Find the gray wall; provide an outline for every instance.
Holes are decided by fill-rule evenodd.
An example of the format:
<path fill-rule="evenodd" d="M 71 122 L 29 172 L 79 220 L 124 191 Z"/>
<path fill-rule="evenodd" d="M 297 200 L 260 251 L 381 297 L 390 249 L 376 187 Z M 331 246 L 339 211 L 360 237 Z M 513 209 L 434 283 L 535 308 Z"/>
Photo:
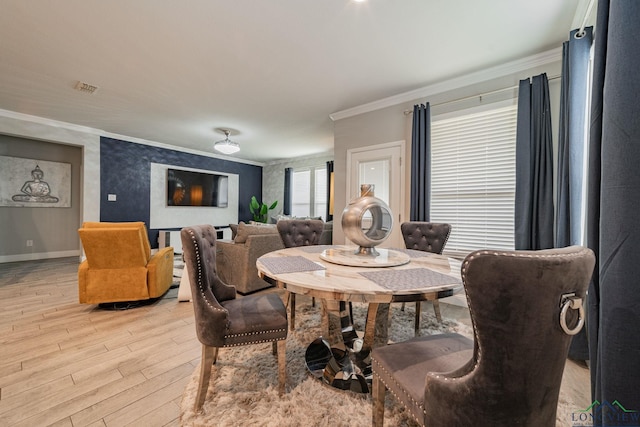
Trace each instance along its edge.
<path fill-rule="evenodd" d="M 0 230 L 0 256 L 48 253 L 56 253 L 63 256 L 69 256 L 79 254 L 79 246 L 77 231 L 80 223 L 81 209 L 81 198 L 80 191 L 82 155 L 82 148 L 75 146 L 65 145 L 5 135 L 0 135 L 0 155 L 5 156 L 62 162 L 71 164 L 71 207 L 67 208 L 39 207 L 0 207 L 0 223 L 4 224 Z M 33 240 L 33 246 L 27 248 L 25 240 Z"/>

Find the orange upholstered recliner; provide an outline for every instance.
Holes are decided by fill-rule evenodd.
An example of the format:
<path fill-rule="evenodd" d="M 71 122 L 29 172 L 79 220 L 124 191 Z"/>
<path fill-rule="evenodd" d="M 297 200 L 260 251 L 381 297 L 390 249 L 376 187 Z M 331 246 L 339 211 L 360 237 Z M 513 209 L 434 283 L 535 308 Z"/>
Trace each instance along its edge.
<path fill-rule="evenodd" d="M 172 285 L 174 256 L 172 247 L 161 248 L 158 252 L 152 255 L 146 228 L 143 222 L 106 223 L 102 222 L 85 222 L 78 231 L 81 239 L 86 258 L 81 264 L 78 271 L 79 293 L 79 302 L 89 304 L 145 300 L 162 296 Z"/>

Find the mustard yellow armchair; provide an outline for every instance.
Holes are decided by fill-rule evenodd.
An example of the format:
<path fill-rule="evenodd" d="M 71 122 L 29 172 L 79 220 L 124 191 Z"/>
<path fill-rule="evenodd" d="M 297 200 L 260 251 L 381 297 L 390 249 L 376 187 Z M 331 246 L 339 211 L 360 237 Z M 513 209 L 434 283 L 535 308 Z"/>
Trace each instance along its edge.
<path fill-rule="evenodd" d="M 104 222 L 85 222 L 78 231 L 81 239 L 86 258 L 80 265 L 78 270 L 79 302 L 89 304 L 145 300 L 162 296 L 172 284 L 174 256 L 172 247 L 162 248 L 152 255 L 146 228 L 143 222 L 108 223 Z"/>

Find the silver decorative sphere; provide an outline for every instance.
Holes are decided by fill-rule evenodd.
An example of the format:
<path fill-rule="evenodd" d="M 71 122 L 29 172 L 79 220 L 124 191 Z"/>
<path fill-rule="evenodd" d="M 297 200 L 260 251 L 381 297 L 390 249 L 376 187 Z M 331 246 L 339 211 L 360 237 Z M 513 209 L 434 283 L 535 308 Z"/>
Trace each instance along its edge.
<path fill-rule="evenodd" d="M 363 191 L 364 195 L 351 201 L 345 208 L 343 212 L 341 221 L 344 234 L 351 241 L 360 246 L 355 253 L 376 255 L 375 246 L 378 245 L 388 238 L 392 230 L 393 224 L 393 217 L 390 209 L 384 201 L 371 195 L 365 195 L 370 193 Z"/>

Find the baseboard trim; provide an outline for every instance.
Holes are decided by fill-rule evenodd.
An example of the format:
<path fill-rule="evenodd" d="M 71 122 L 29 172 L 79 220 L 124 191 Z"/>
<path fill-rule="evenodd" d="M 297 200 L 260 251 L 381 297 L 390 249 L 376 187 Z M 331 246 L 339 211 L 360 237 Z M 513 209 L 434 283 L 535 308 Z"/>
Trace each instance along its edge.
<path fill-rule="evenodd" d="M 40 260 L 58 258 L 71 257 L 75 256 L 80 257 L 80 250 L 71 250 L 69 251 L 62 251 L 39 253 L 35 253 L 21 254 L 0 256 L 0 263 L 4 263 L 26 261 Z"/>

